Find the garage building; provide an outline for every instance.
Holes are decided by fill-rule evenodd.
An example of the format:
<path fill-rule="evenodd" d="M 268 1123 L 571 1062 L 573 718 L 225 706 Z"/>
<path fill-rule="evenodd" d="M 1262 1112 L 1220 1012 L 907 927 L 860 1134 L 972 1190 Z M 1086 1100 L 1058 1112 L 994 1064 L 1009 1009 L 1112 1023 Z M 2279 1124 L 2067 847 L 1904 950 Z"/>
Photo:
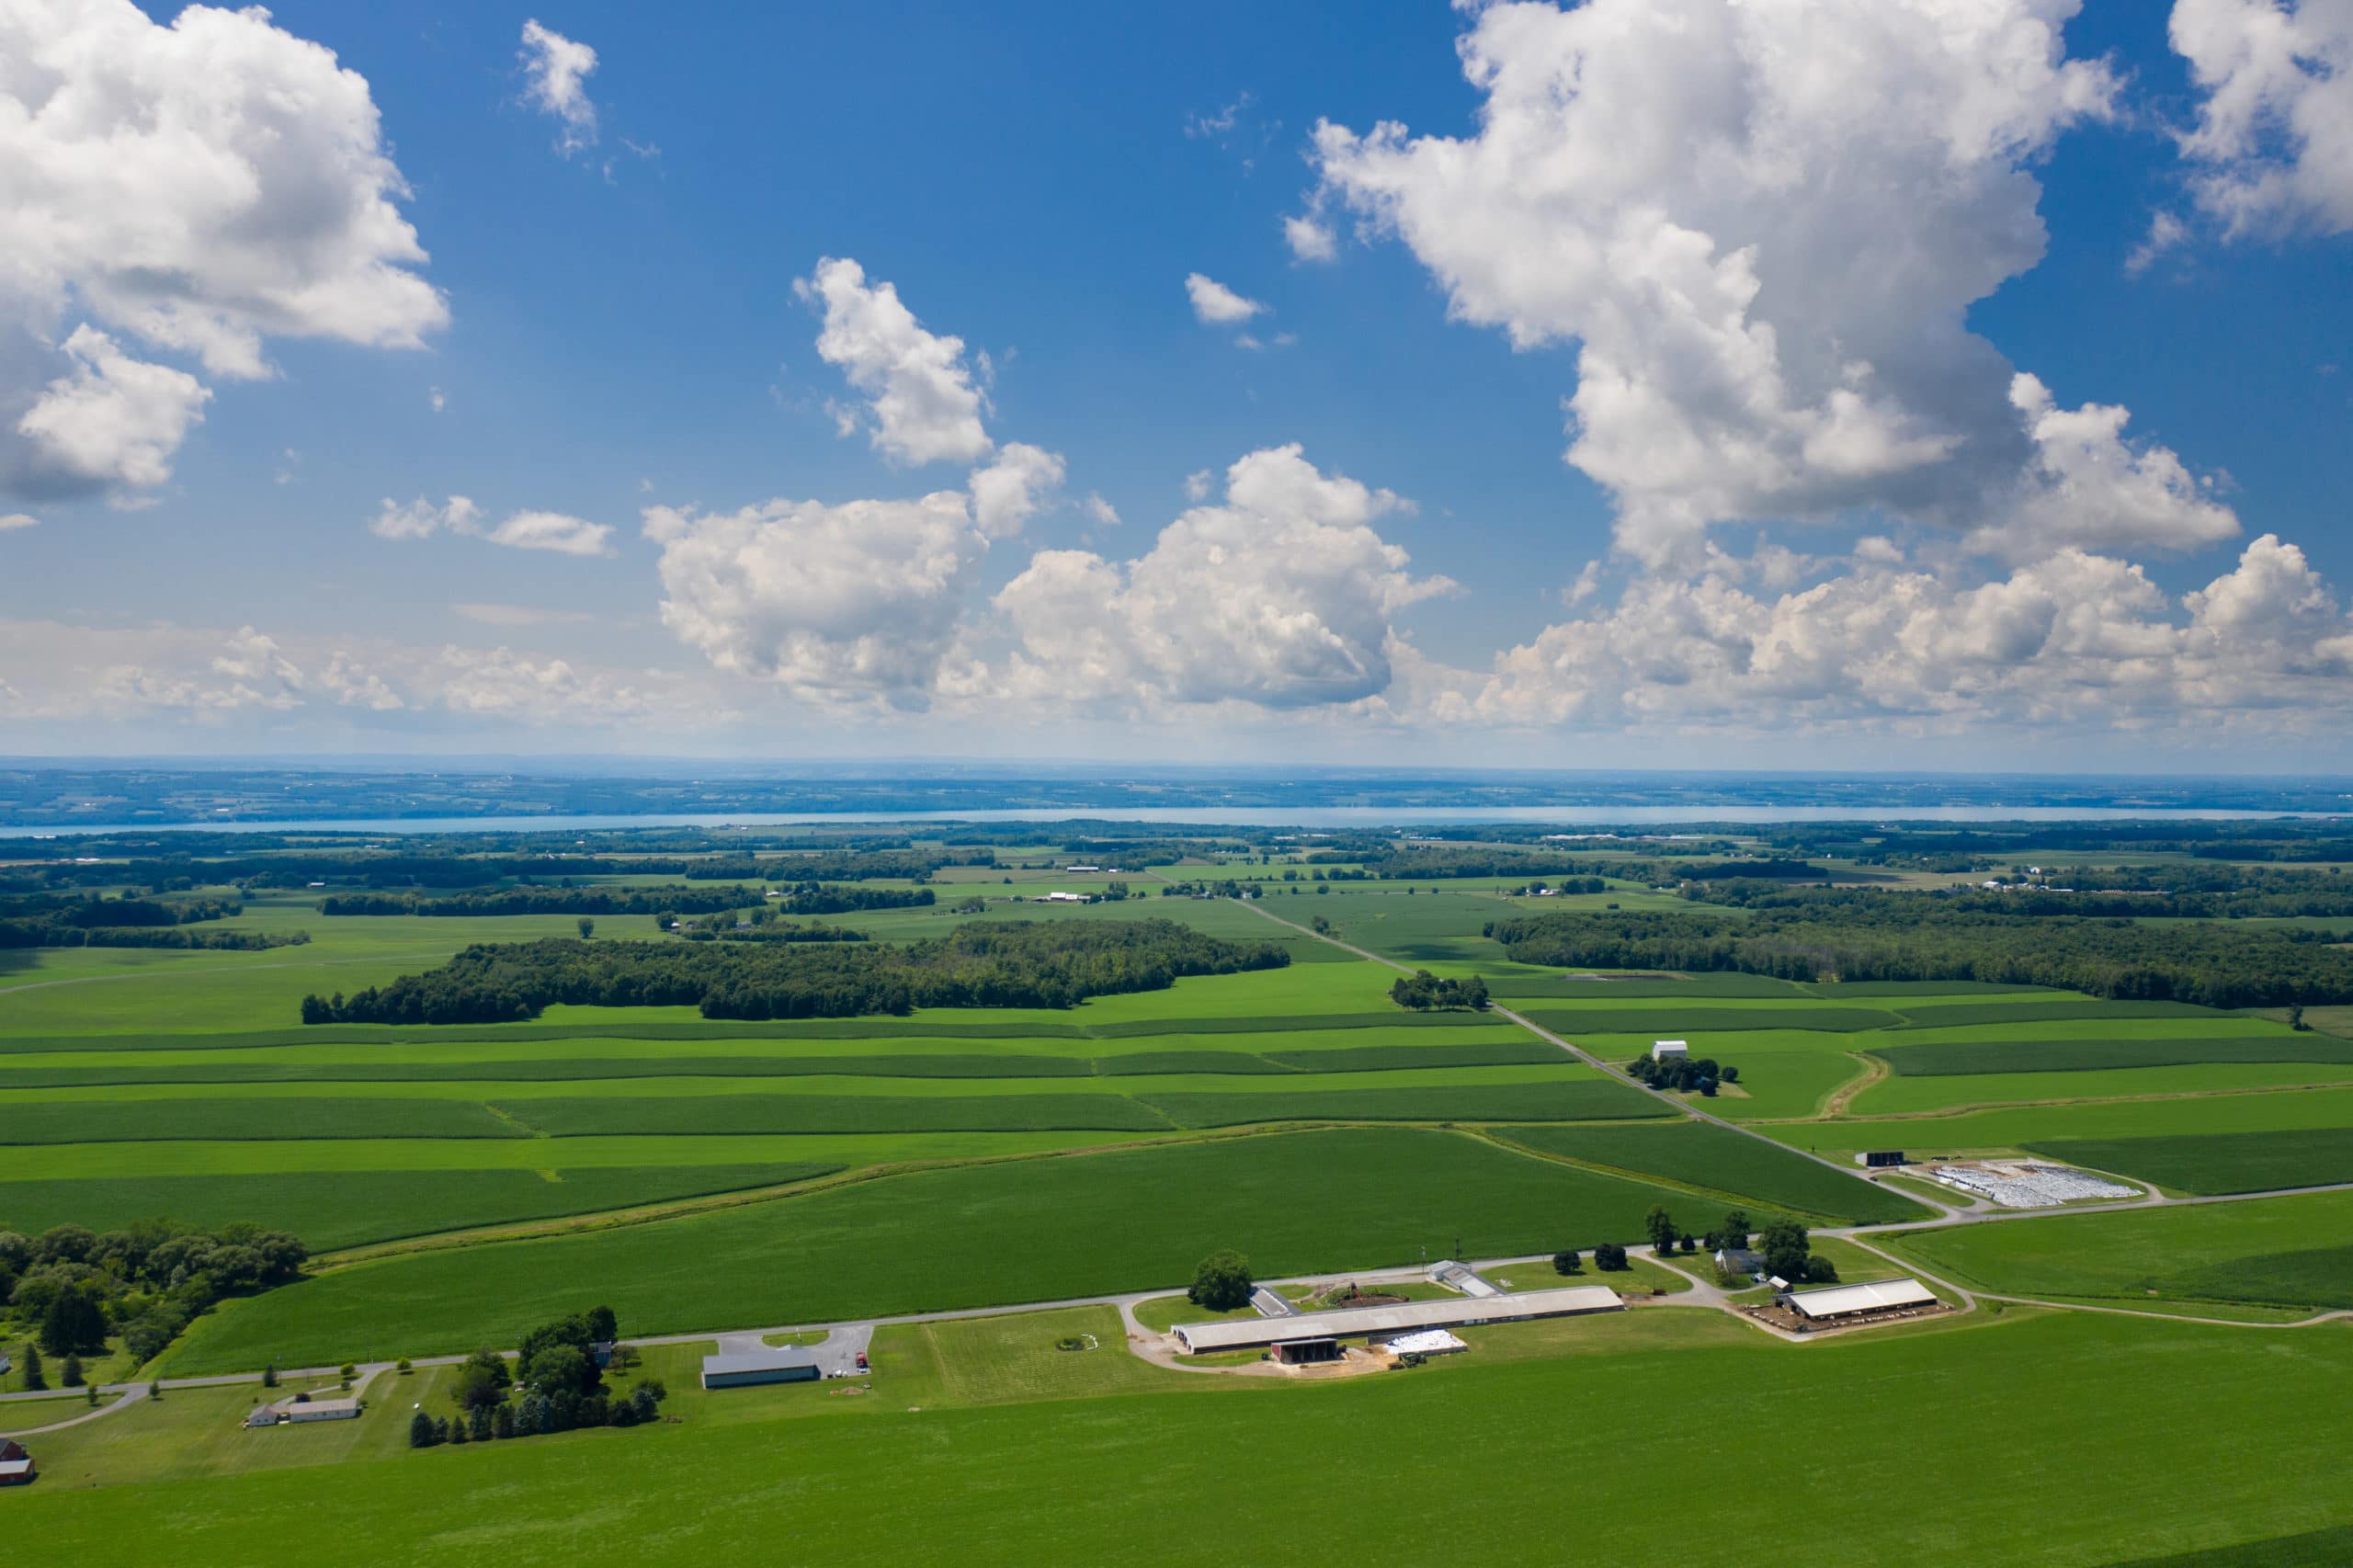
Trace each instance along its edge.
<path fill-rule="evenodd" d="M 707 1356 L 702 1360 L 701 1383 L 705 1390 L 817 1381 L 821 1372 L 809 1347 L 790 1346 L 756 1351 Z"/>

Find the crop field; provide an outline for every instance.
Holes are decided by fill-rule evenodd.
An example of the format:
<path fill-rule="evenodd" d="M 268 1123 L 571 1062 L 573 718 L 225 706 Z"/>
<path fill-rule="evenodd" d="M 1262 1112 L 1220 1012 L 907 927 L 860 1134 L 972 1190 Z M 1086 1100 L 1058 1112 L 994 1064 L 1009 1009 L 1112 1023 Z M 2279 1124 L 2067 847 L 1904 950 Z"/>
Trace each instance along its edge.
<path fill-rule="evenodd" d="M 1851 1177 L 1755 1138 L 1701 1122 L 1600 1127 L 1506 1127 L 1498 1133 L 1525 1147 L 1582 1162 L 1766 1202 L 1790 1212 L 1847 1223 L 1881 1223 L 1925 1218 L 1929 1210 L 1895 1192 Z"/>
<path fill-rule="evenodd" d="M 0 1215 L 24 1233 L 37 1234 L 55 1225 L 78 1223 L 101 1232 L 162 1215 L 204 1227 L 244 1221 L 301 1234 L 315 1249 L 347 1247 L 459 1228 L 603 1211 L 635 1204 L 792 1183 L 827 1174 L 839 1166 L 819 1163 L 584 1167 L 562 1170 L 374 1170 L 17 1181 L 0 1184 Z"/>
<path fill-rule="evenodd" d="M 505 1341 L 589 1298 L 608 1300 L 638 1332 L 664 1333 L 1046 1300 L 1184 1282 L 1199 1257 L 1222 1244 L 1238 1247 L 1267 1275 L 1414 1262 L 1420 1251 L 1501 1256 L 1640 1235 L 1642 1215 L 1662 1203 L 1696 1234 L 1721 1217 L 1721 1201 L 1510 1152 L 1464 1134 L 1397 1129 L 1266 1135 L 892 1176 L 708 1214 L 587 1233 L 408 1255 L 335 1271 L 223 1308 L 199 1323 L 165 1359 L 173 1375 L 337 1358 L 428 1354 Z"/>
<path fill-rule="evenodd" d="M 2125 1140 L 2254 1133 L 2261 1134 L 2342 1130 L 2353 1138 L 2353 1086 L 2326 1087 L 2013 1106 L 1973 1111 L 1877 1118 L 1851 1117 L 1818 1120 L 1759 1122 L 1756 1129 L 1783 1142 L 1842 1153 L 1869 1149 L 1902 1148 L 1918 1157 L 2022 1152 L 2038 1143 L 2059 1139 Z"/>
<path fill-rule="evenodd" d="M 1784 1006 L 1664 1003 L 1651 1007 L 1594 1006 L 1569 1008 L 1549 1006 L 1523 1009 L 1529 1017 L 1551 1029 L 1574 1037 L 1589 1034 L 1640 1034 L 1646 1030 L 1671 1030 L 1685 1033 L 1782 1029 L 1843 1033 L 1902 1028 L 1906 1020 L 1895 1014 L 1867 1008 L 1794 1004 Z"/>
<path fill-rule="evenodd" d="M 1548 971 L 1540 974 L 1506 976 L 1491 981 L 1491 989 L 1503 999 L 1561 1000 L 1610 1004 L 1626 1000 L 1756 998 L 1802 1002 L 1813 996 L 1813 989 L 1768 977 L 1736 973 L 1699 973 L 1679 976 L 1636 973 L 1587 974 Z"/>
<path fill-rule="evenodd" d="M 2105 1038 L 2057 1040 L 1997 1040 L 1893 1046 L 1873 1051 L 1899 1076 L 1976 1075 L 2041 1072 L 2077 1072 L 2229 1062 L 2353 1062 L 2353 1042 L 2311 1031 L 2277 1033 L 2239 1038 Z"/>
<path fill-rule="evenodd" d="M 2028 1151 L 2056 1160 L 2139 1178 L 2172 1190 L 2203 1195 L 2257 1191 L 2295 1187 L 2353 1183 L 2353 1129 L 2333 1128 L 2322 1130 L 2200 1134 L 2118 1139 L 2051 1139 L 2027 1145 Z"/>
<path fill-rule="evenodd" d="M 2353 1191 L 2079 1215 L 2061 1215 L 1910 1233 L 1882 1244 L 1969 1286 L 2009 1293 L 2173 1305 L 2252 1302 L 2290 1310 L 2353 1308 Z"/>
<path fill-rule="evenodd" d="M 1856 1114 L 1892 1116 L 2014 1102 L 2110 1098 L 2160 1095 L 2197 1095 L 2290 1085 L 2353 1082 L 2353 1064 L 2335 1062 L 2228 1062 L 2176 1066 L 2148 1066 L 2104 1071 L 1995 1074 L 1961 1076 L 1888 1076 L 1860 1092 L 1851 1103 Z"/>
<path fill-rule="evenodd" d="M 1755 1561 L 1755 1522 L 1765 1516 L 1860 1560 L 1945 1568 L 2007 1561 L 2089 1568 L 2277 1540 L 2279 1551 L 2242 1563 L 2325 1564 L 2347 1514 L 2337 1481 L 2353 1453 L 2337 1404 L 2353 1367 L 2353 1341 L 2342 1335 L 2261 1335 L 2193 1324 L 2024 1312 L 1948 1331 L 1871 1336 L 1796 1352 L 1706 1314 L 1655 1311 L 1479 1334 L 1472 1353 L 1410 1375 L 1356 1380 L 1309 1392 L 1222 1379 L 1125 1372 L 1045 1348 L 1073 1320 L 938 1330 L 938 1352 L 885 1337 L 870 1399 L 782 1389 L 685 1401 L 679 1426 L 595 1433 L 95 1490 L 39 1488 L 9 1502 L 12 1521 L 48 1552 L 82 1562 L 124 1561 L 165 1540 L 176 1561 L 274 1562 L 315 1554 L 320 1520 L 386 1561 L 437 1556 L 494 1527 L 505 1556 L 597 1565 L 642 1563 L 647 1550 L 614 1485 L 623 1472 L 634 1494 L 697 1499 L 662 1517 L 663 1553 L 702 1561 L 899 1564 L 910 1540 L 954 1541 L 961 1562 L 1165 1562 L 1165 1532 L 1137 1528 L 1136 1497 L 1167 1518 L 1210 1518 L 1269 1556 L 1390 1556 L 1427 1525 L 1430 1489 L 1449 1497 L 1449 1551 L 1509 1557 L 1558 1534 L 1561 1475 L 1610 1494 L 1632 1491 L 1688 1456 L 1688 1434 L 1667 1422 L 1561 1420 L 1563 1410 L 1645 1411 L 1695 1386 L 1725 1409 L 1778 1411 L 1775 1442 L 1724 1444 L 1667 1538 L 1612 1540 L 1608 1561 L 1723 1567 Z M 1332 1456 L 1359 1448 L 1366 1433 L 1476 1429 L 1516 1433 L 1512 1443 L 1435 1443 L 1415 1457 L 1415 1488 L 1329 1486 Z M 1941 1486 L 1925 1507 L 1917 1468 L 1884 1462 L 1927 1431 L 1972 1456 L 1968 1486 Z M 1022 1401 L 983 1404 L 946 1380 L 947 1364 L 1004 1368 Z M 2224 1424 L 2211 1419 L 2213 1389 L 2229 1388 L 2264 1420 Z M 2197 1476 L 2197 1509 L 2167 1506 Z M 1006 1455 L 1020 1455 L 1019 1485 L 1007 1484 Z M 166 1421 L 164 1408 L 111 1419 Z"/>

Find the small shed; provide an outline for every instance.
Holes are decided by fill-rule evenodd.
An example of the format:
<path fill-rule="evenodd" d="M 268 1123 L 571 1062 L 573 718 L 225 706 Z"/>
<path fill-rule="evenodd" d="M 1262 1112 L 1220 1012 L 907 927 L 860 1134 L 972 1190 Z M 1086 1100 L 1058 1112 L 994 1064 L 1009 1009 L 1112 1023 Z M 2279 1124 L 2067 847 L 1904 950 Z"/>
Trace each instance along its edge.
<path fill-rule="evenodd" d="M 1656 1061 L 1685 1060 L 1688 1058 L 1688 1047 L 1687 1041 L 1679 1040 L 1661 1040 L 1654 1041 L 1653 1059 Z"/>
<path fill-rule="evenodd" d="M 821 1373 L 812 1351 L 803 1346 L 707 1356 L 702 1360 L 701 1383 L 705 1390 L 755 1386 L 819 1380 Z"/>
<path fill-rule="evenodd" d="M 1907 1163 L 1904 1152 L 1899 1150 L 1866 1151 L 1856 1156 L 1858 1164 L 1872 1169 L 1902 1166 Z"/>

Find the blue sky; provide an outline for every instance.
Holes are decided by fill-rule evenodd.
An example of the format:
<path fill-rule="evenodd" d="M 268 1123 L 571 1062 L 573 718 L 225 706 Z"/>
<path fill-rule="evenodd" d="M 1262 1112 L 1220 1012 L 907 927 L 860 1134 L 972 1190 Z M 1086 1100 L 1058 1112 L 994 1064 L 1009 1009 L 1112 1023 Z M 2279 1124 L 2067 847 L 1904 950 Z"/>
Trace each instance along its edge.
<path fill-rule="evenodd" d="M 2326 139 L 2353 74 L 2353 16 L 2324 0 L 1969 0 L 1958 45 L 1897 3 L 1595 0 L 1587 6 L 820 7 L 274 6 L 269 18 L 60 4 L 0 45 L 45 69 L 1 87 L 40 192 L 0 218 L 0 246 L 42 258 L 0 281 L 19 341 L 1 355 L 0 576 L 0 750 L 1071 755 L 1488 762 L 2300 768 L 2346 763 L 2353 549 L 2344 528 L 2353 389 L 2352 178 Z M 884 360 L 913 351 L 970 395 L 965 436 L 908 449 L 878 410 Z M 1010 513 L 984 517 L 975 472 L 1033 452 Z M 82 159 L 112 114 L 148 134 L 102 178 Z M 896 335 L 824 355 L 819 333 L 904 306 Z M 1262 309 L 1222 322 L 1188 297 L 1194 273 Z M 839 299 L 811 286 L 826 257 L 858 264 Z M 251 106 L 291 82 L 302 105 L 278 125 Z M 382 239 L 386 218 L 411 225 L 427 262 Z"/>

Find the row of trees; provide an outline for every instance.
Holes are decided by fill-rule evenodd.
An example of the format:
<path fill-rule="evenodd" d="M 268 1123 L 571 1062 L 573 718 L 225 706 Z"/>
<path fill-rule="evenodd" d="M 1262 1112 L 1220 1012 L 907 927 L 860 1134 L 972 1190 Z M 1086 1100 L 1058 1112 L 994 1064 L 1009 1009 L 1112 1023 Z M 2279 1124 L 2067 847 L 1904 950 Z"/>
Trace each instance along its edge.
<path fill-rule="evenodd" d="M 441 896 L 386 892 L 335 893 L 323 897 L 317 905 L 322 915 L 405 915 L 470 917 L 540 915 L 610 915 L 652 914 L 662 911 L 695 914 L 721 912 L 761 900 L 760 888 L 739 885 L 706 888 L 676 885 L 608 886 L 516 885 Z"/>
<path fill-rule="evenodd" d="M 255 950 L 308 940 L 307 935 L 190 929 L 244 913 L 241 902 L 219 897 L 161 898 L 78 896 L 52 893 L 0 895 L 0 949 L 115 947 Z"/>
<path fill-rule="evenodd" d="M 132 1355 L 142 1362 L 164 1349 L 199 1314 L 225 1296 L 252 1294 L 299 1278 L 309 1254 L 303 1243 L 293 1235 L 237 1222 L 210 1233 L 157 1219 L 101 1234 L 77 1225 L 57 1226 L 36 1239 L 0 1231 L 0 1300 L 53 1357 L 103 1353 L 111 1335 L 119 1331 Z"/>
<path fill-rule="evenodd" d="M 1399 978 L 1391 987 L 1391 999 L 1399 1006 L 1416 1010 L 1457 1009 L 1485 1010 L 1491 1003 L 1484 979 L 1475 975 L 1466 979 L 1440 978 L 1425 970 L 1417 970 L 1411 975 Z"/>
<path fill-rule="evenodd" d="M 2155 926 L 2127 920 L 2022 913 L 2006 899 L 1962 901 L 1933 894 L 1777 888 L 1749 902 L 1747 913 L 1700 908 L 1686 913 L 1614 912 L 1533 915 L 1490 922 L 1485 930 L 1516 960 L 1560 967 L 1750 972 L 1796 981 L 1973 981 L 2059 987 L 2119 999 L 2173 1000 L 2224 1008 L 2353 1002 L 2353 952 L 2271 928 L 2196 923 Z"/>
<path fill-rule="evenodd" d="M 1166 919 L 1130 922 L 973 922 L 937 937 L 906 943 L 739 944 L 584 943 L 560 939 L 469 947 L 440 968 L 353 994 L 303 999 L 304 1023 L 468 1024 L 527 1020 L 551 1004 L 621 1006 L 695 1005 L 706 1017 L 752 1020 L 905 1013 L 917 1006 L 1064 1007 L 1097 994 L 1165 989 L 1177 978 L 1278 968 L 1290 961 L 1280 946 L 1218 940 Z"/>

